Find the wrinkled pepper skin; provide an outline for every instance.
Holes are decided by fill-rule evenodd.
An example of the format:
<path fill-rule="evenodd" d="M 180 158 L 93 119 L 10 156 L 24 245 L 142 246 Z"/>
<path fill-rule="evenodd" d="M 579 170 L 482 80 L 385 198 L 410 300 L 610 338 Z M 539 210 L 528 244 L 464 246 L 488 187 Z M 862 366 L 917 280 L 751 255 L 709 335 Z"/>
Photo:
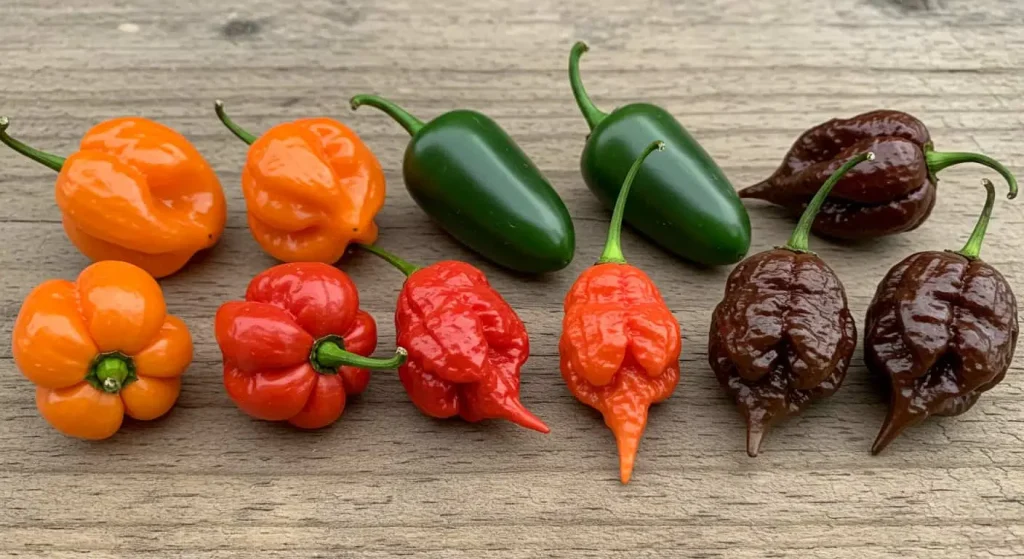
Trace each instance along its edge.
<path fill-rule="evenodd" d="M 646 163 L 636 179 L 636 192 L 632 194 L 625 215 L 625 222 L 669 252 L 690 261 L 706 265 L 721 265 L 736 263 L 748 253 L 751 239 L 749 216 L 728 179 L 708 153 L 670 113 L 657 106 L 644 103 L 631 103 L 606 114 L 594 108 L 579 79 L 578 60 L 587 47 L 582 43 L 577 43 L 570 58 L 570 77 L 575 95 L 591 130 L 583 150 L 580 164 L 583 177 L 588 187 L 606 207 L 613 208 L 630 166 L 652 140 L 660 138 L 666 143 L 666 151 Z"/>
<path fill-rule="evenodd" d="M 399 370 L 400 379 L 414 405 L 427 415 L 438 418 L 460 417 L 470 423 L 492 418 L 509 420 L 521 426 L 548 434 L 549 428 L 522 405 L 519 399 L 520 385 L 520 370 L 529 356 L 529 340 L 525 326 L 515 312 L 491 286 L 481 271 L 465 262 L 443 261 L 414 271 L 409 275 L 399 295 L 395 317 L 398 344 L 408 350 L 409 358 Z"/>
<path fill-rule="evenodd" d="M 226 222 L 226 203 L 220 183 L 211 167 L 191 143 L 179 133 L 159 123 L 140 117 L 115 118 L 96 125 L 83 136 L 79 150 L 65 159 L 37 151 L 7 136 L 8 119 L 0 116 L 0 140 L 21 153 L 59 172 L 55 188 L 56 202 L 62 213 L 65 234 L 81 252 L 93 261 L 118 260 L 136 265 L 158 279 L 179 271 L 198 251 L 212 247 L 220 238 Z"/>
<path fill-rule="evenodd" d="M 797 139 L 776 171 L 768 179 L 740 191 L 739 197 L 764 200 L 785 207 L 798 215 L 825 179 L 856 154 L 868 151 L 875 153 L 875 160 L 848 173 L 836 186 L 815 220 L 812 231 L 822 236 L 852 240 L 873 238 L 914 230 L 930 216 L 936 200 L 937 173 L 948 166 L 966 162 L 977 162 L 998 170 L 1014 188 L 1017 180 L 999 163 L 979 154 L 934 152 L 929 131 L 921 121 L 906 113 L 889 110 L 877 110 L 846 119 L 834 119 L 810 129 Z"/>
<path fill-rule="evenodd" d="M 673 393 L 680 378 L 679 358 L 681 349 L 680 325 L 665 304 L 657 287 L 642 270 L 624 263 L 608 263 L 592 266 L 577 279 L 564 300 L 563 330 L 559 343 L 561 373 L 569 389 L 577 399 L 600 412 L 616 438 L 620 459 L 620 478 L 623 484 L 630 480 L 641 436 L 646 426 L 649 406 L 666 400 Z"/>
<path fill-rule="evenodd" d="M 714 310 L 709 335 L 709 362 L 720 384 L 733 399 L 748 424 L 748 455 L 758 455 L 763 435 L 780 420 L 799 413 L 814 400 L 830 396 L 839 389 L 845 377 L 857 340 L 856 328 L 842 284 L 828 265 L 815 255 L 781 248 L 756 254 L 740 263 L 730 275 L 725 290 L 725 297 Z"/>
<path fill-rule="evenodd" d="M 254 418 L 271 421 L 286 421 L 299 428 L 318 429 L 334 423 L 343 413 L 348 396 L 364 392 L 371 378 L 368 368 L 349 364 L 360 356 L 368 356 L 376 349 L 377 333 L 375 320 L 360 308 L 357 289 L 349 277 L 338 269 L 323 263 L 291 263 L 274 266 L 254 277 L 247 289 L 244 301 L 226 302 L 217 311 L 215 322 L 216 338 L 223 355 L 223 380 L 226 391 L 239 408 Z"/>
<path fill-rule="evenodd" d="M 856 328 L 841 281 L 823 260 L 808 250 L 808 238 L 817 214 L 834 188 L 859 165 L 875 158 L 874 152 L 864 152 L 846 162 L 825 180 L 809 203 L 788 242 L 784 246 L 750 256 L 735 267 L 728 278 L 723 299 L 714 310 L 709 332 L 708 359 L 719 383 L 736 404 L 747 423 L 747 454 L 753 458 L 759 453 L 764 436 L 777 422 L 800 412 L 814 400 L 830 396 L 841 387 L 856 345 Z"/>
<path fill-rule="evenodd" d="M 559 343 L 560 369 L 568 388 L 579 401 L 601 412 L 606 424 L 614 434 L 619 453 L 620 481 L 625 485 L 631 478 L 641 438 L 646 426 L 649 407 L 670 397 L 679 381 L 680 328 L 653 281 L 641 270 L 627 263 L 621 248 L 621 232 L 629 194 L 646 159 L 654 152 L 665 152 L 665 142 L 655 141 L 650 143 L 630 166 L 613 209 L 605 247 L 597 263 L 582 273 L 567 294 L 564 303 L 563 329 Z"/>
<path fill-rule="evenodd" d="M 331 264 L 338 261 L 351 243 L 373 243 L 379 233 L 374 219 L 383 206 L 386 193 L 385 175 L 378 160 L 355 132 L 340 122 L 327 118 L 307 118 L 275 125 L 257 138 L 237 126 L 225 115 L 222 103 L 218 102 L 216 108 L 218 116 L 238 137 L 251 145 L 242 174 L 242 188 L 246 203 L 250 232 L 265 252 L 282 262 L 319 262 Z"/>
<path fill-rule="evenodd" d="M 536 166 L 497 123 L 485 115 L 471 110 L 453 110 L 424 124 L 392 103 L 375 96 L 360 95 L 353 98 L 352 106 L 370 105 L 381 109 L 398 121 L 413 136 L 404 152 L 403 172 L 406 187 L 418 205 L 455 239 L 494 263 L 514 271 L 537 274 L 560 270 L 571 262 L 575 249 L 574 227 L 564 203 Z"/>
<path fill-rule="evenodd" d="M 19 369 L 36 387 L 36 404 L 41 414 L 52 427 L 65 435 L 90 440 L 108 439 L 119 430 L 125 414 L 137 420 L 152 420 L 164 415 L 173 407 L 180 393 L 181 377 L 191 362 L 193 351 L 191 335 L 183 321 L 167 313 L 161 289 L 153 277 L 139 267 L 119 261 L 103 261 L 91 265 L 81 272 L 76 281 L 50 280 L 38 285 L 26 298 L 15 322 L 12 336 L 13 356 Z"/>
<path fill-rule="evenodd" d="M 890 411 L 872 450 L 876 455 L 905 429 L 931 416 L 955 416 L 968 411 L 983 393 L 1002 381 L 1011 363 L 1019 331 L 1016 301 L 1009 284 L 995 268 L 979 259 L 969 259 L 952 251 L 929 251 L 912 255 L 893 267 L 880 283 L 866 316 L 864 353 L 867 366 L 873 372 L 887 378 L 891 382 Z"/>

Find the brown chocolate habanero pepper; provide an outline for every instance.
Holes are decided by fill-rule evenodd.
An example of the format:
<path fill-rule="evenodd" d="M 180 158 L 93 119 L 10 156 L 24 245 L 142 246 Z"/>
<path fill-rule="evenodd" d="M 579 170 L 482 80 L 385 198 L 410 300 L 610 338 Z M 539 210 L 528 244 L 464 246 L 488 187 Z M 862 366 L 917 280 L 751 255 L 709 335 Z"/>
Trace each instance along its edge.
<path fill-rule="evenodd" d="M 747 452 L 752 457 L 758 454 L 763 436 L 772 425 L 790 415 L 797 414 L 813 400 L 831 395 L 841 386 L 856 344 L 856 327 L 848 306 L 843 285 L 829 266 L 807 248 L 811 224 L 830 191 L 845 174 L 861 162 L 873 160 L 875 154 L 868 152 L 849 159 L 825 181 L 806 208 L 787 245 L 756 254 L 742 261 L 730 274 L 723 299 L 714 311 L 709 334 L 709 362 L 723 388 L 732 397 L 747 423 Z"/>
<path fill-rule="evenodd" d="M 960 251 L 930 251 L 913 254 L 893 267 L 879 285 L 866 316 L 864 350 L 866 363 L 871 372 L 887 376 L 891 385 L 889 413 L 872 448 L 873 453 L 878 454 L 903 431 L 931 415 L 954 416 L 968 411 L 983 393 L 1002 381 L 1012 360 L 1018 335 L 1017 305 L 1011 287 L 998 271 L 978 257 L 996 195 L 992 183 L 986 179 L 983 183 L 987 191 L 985 207 L 972 234 Z M 1010 199 L 1016 195 L 1016 189 L 1011 188 Z"/>
<path fill-rule="evenodd" d="M 982 154 L 935 151 L 928 130 L 920 120 L 906 113 L 889 110 L 877 110 L 846 119 L 833 119 L 808 130 L 797 139 L 776 171 L 768 179 L 740 191 L 740 197 L 765 200 L 799 213 L 809 201 L 822 182 L 851 157 L 867 151 L 875 152 L 876 158 L 871 164 L 861 166 L 843 177 L 821 209 L 813 225 L 813 231 L 823 236 L 842 239 L 866 239 L 913 230 L 922 224 L 930 214 L 936 199 L 936 173 L 950 166 L 970 162 L 982 164 L 1000 173 L 1015 192 L 1017 180 L 1008 169 L 997 161 Z"/>

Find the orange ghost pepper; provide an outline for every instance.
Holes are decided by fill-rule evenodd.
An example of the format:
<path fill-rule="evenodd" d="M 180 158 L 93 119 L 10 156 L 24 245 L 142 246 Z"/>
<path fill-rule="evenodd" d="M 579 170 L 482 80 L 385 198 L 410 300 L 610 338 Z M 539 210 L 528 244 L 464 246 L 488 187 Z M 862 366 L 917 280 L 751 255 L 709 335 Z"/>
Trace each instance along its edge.
<path fill-rule="evenodd" d="M 16 151 L 58 172 L 56 184 L 56 201 L 63 215 L 63 226 L 68 237 L 79 250 L 93 261 L 120 260 L 139 266 L 154 277 L 165 277 L 181 269 L 196 252 L 213 246 L 220 238 L 226 222 L 226 203 L 219 180 L 208 163 L 187 139 L 169 127 L 141 117 L 117 118 L 100 123 L 88 131 L 80 142 L 80 150 L 66 159 L 34 149 L 7 135 L 8 119 L 0 116 L 0 140 Z"/>
<path fill-rule="evenodd" d="M 283 262 L 319 262 L 333 264 L 341 258 L 350 243 L 372 244 L 376 239 L 378 231 L 374 219 L 385 200 L 385 177 L 380 163 L 355 132 L 336 120 L 325 118 L 308 118 L 276 125 L 258 138 L 235 124 L 225 113 L 222 102 L 217 101 L 215 107 L 217 115 L 227 128 L 250 146 L 242 177 L 242 187 L 247 206 L 249 228 L 254 238 L 268 254 Z"/>
<path fill-rule="evenodd" d="M 605 248 L 597 264 L 583 272 L 567 294 L 564 304 L 563 332 L 559 344 L 561 373 L 571 392 L 583 403 L 600 411 L 616 439 L 619 455 L 621 483 L 629 483 L 640 439 L 646 426 L 649 405 L 666 399 L 672 394 L 679 380 L 679 360 L 681 341 L 679 324 L 664 302 L 658 289 L 643 271 L 627 264 L 621 250 L 620 237 L 624 210 L 630 187 L 644 160 L 652 151 L 665 149 L 663 142 L 653 142 L 634 162 L 618 195 Z"/>
<path fill-rule="evenodd" d="M 42 416 L 56 429 L 65 435 L 92 440 L 107 439 L 119 430 L 125 413 L 138 420 L 154 420 L 169 411 L 179 396 L 182 374 L 191 362 L 193 348 L 190 333 L 182 320 L 167 314 L 161 289 L 153 277 L 139 267 L 121 261 L 103 261 L 88 266 L 75 281 L 49 280 L 36 287 L 25 300 L 15 322 L 12 338 L 14 360 L 22 374 L 36 385 L 36 404 Z"/>

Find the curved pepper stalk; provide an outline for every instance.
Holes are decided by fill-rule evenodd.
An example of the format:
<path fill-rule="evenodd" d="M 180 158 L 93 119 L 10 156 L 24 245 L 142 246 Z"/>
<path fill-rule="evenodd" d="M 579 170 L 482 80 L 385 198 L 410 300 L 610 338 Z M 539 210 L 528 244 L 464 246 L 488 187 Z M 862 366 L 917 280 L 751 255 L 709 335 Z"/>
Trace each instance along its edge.
<path fill-rule="evenodd" d="M 913 254 L 893 267 L 879 284 L 866 316 L 865 361 L 871 372 L 887 377 L 891 387 L 889 411 L 871 450 L 875 455 L 883 450 L 905 430 L 932 415 L 951 416 L 965 413 L 977 402 L 981 394 L 1002 381 L 1012 361 L 1019 332 L 1016 301 L 1010 285 L 996 269 L 978 258 L 996 195 L 992 182 L 984 180 L 987 195 L 985 205 L 972 234 L 960 251 L 930 251 Z"/>
<path fill-rule="evenodd" d="M 709 362 L 723 388 L 732 397 L 747 423 L 747 452 L 752 458 L 759 453 L 765 434 L 779 421 L 800 411 L 815 399 L 829 396 L 839 389 L 845 377 L 856 343 L 856 330 L 842 283 L 828 265 L 808 249 L 808 234 L 817 214 L 834 186 L 857 165 L 875 158 L 870 152 L 853 157 L 832 174 L 811 200 L 787 244 L 779 248 L 759 253 L 744 260 L 730 273 L 723 300 L 715 307 L 709 334 Z"/>
<path fill-rule="evenodd" d="M 660 140 L 649 145 L 632 165 L 622 186 L 612 216 L 605 248 L 598 262 L 580 275 L 565 298 L 563 328 L 559 344 L 561 373 L 570 391 L 583 403 L 601 412 L 607 425 L 615 437 L 619 455 L 620 481 L 627 484 L 631 478 L 640 441 L 646 426 L 649 406 L 669 398 L 679 381 L 679 358 L 681 343 L 679 324 L 663 300 L 657 287 L 643 271 L 626 263 L 621 248 L 621 232 L 624 212 L 630 190 L 644 161 L 652 152 L 663 150 L 665 146 Z"/>

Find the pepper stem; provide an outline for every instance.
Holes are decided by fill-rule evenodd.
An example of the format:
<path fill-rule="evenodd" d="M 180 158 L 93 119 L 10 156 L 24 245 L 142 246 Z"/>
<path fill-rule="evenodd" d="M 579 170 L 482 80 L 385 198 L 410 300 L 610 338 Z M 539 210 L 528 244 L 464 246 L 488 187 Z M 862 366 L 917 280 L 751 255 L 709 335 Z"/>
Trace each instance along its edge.
<path fill-rule="evenodd" d="M 218 117 L 225 126 L 241 140 L 250 145 L 256 141 L 257 137 L 239 126 L 226 114 L 222 100 L 215 100 L 215 111 Z"/>
<path fill-rule="evenodd" d="M 401 271 L 408 277 L 420 269 L 420 267 L 414 265 L 387 251 L 378 247 L 371 245 L 355 244 L 355 246 L 373 254 L 383 259 Z"/>
<path fill-rule="evenodd" d="M 131 358 L 118 352 L 114 352 L 97 355 L 84 379 L 97 389 L 109 393 L 117 393 L 126 386 L 137 379 L 134 364 Z"/>
<path fill-rule="evenodd" d="M 11 137 L 7 133 L 7 129 L 10 123 L 9 117 L 4 116 L 0 116 L 0 141 L 19 153 L 60 173 L 66 158 L 64 158 L 44 152 L 31 147 Z"/>
<path fill-rule="evenodd" d="M 581 56 L 590 49 L 586 43 L 580 41 L 575 43 L 570 52 L 569 61 L 569 77 L 570 83 L 575 100 L 590 128 L 592 130 L 608 115 L 597 108 L 591 100 L 584 87 L 580 76 L 579 63 Z"/>
<path fill-rule="evenodd" d="M 350 103 L 352 110 L 356 110 L 359 106 L 366 105 L 380 109 L 396 121 L 411 135 L 415 135 L 418 131 L 424 127 L 424 123 L 394 103 L 381 97 L 375 95 L 361 94 L 351 98 Z"/>
<path fill-rule="evenodd" d="M 625 179 L 618 195 L 611 219 L 606 244 L 598 264 L 611 263 L 626 263 L 625 259 L 621 249 L 621 233 L 625 207 L 629 192 L 644 160 L 654 151 L 664 151 L 665 143 L 659 140 L 650 143 L 632 165 Z"/>
<path fill-rule="evenodd" d="M 1009 187 L 1008 200 L 1017 197 L 1018 187 L 1016 179 L 1012 172 L 1002 164 L 994 159 L 982 154 L 963 152 L 938 152 L 926 148 L 925 155 L 929 172 L 933 175 L 951 166 L 971 162 L 986 166 L 996 171 L 1007 181 Z"/>
<path fill-rule="evenodd" d="M 873 152 L 866 152 L 852 158 L 831 175 L 821 187 L 806 207 L 788 242 L 783 248 L 799 252 L 808 252 L 809 234 L 814 221 L 821 207 L 837 182 L 851 169 L 862 162 L 874 160 L 875 156 Z"/>
<path fill-rule="evenodd" d="M 993 183 L 987 179 L 983 179 L 982 183 L 986 190 L 986 199 L 984 207 L 973 230 L 971 235 L 962 249 L 960 249 L 957 253 L 971 260 L 979 258 L 980 250 L 990 220 L 995 198 L 995 189 Z"/>
<path fill-rule="evenodd" d="M 397 347 L 393 357 L 386 359 L 367 357 L 350 352 L 344 349 L 344 340 L 338 336 L 331 335 L 318 340 L 314 345 L 310 355 L 310 363 L 320 374 L 336 374 L 341 366 L 349 366 L 367 369 L 382 370 L 396 369 L 406 362 L 407 352 L 404 347 Z"/>

